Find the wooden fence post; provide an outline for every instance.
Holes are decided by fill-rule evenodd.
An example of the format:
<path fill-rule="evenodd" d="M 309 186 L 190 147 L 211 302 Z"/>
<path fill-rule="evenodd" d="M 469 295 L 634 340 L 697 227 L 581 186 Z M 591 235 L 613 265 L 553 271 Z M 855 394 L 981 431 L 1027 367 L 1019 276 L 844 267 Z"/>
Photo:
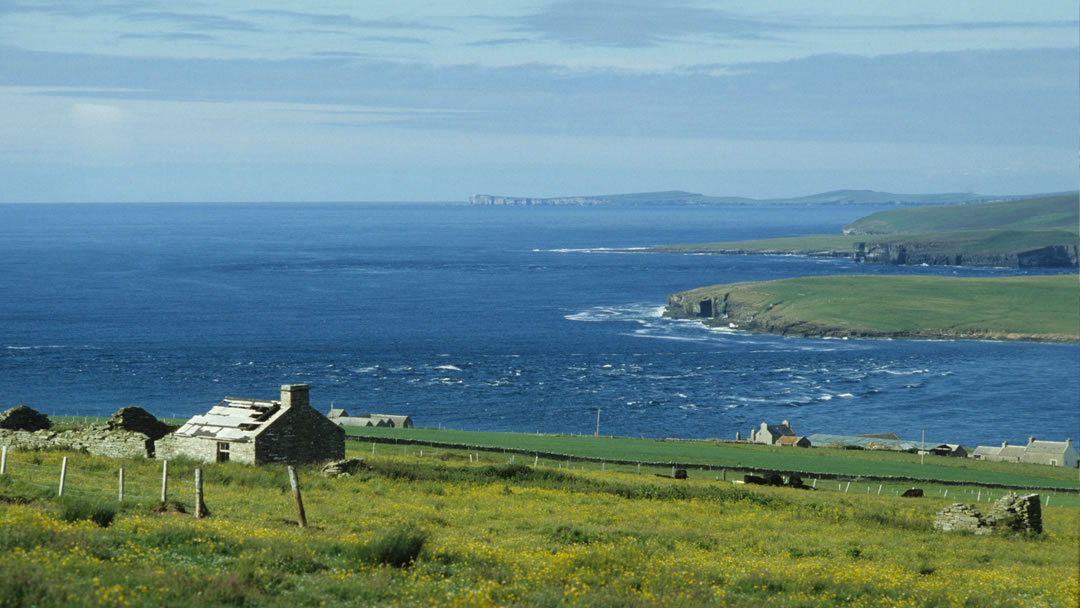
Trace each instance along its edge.
<path fill-rule="evenodd" d="M 63 494 L 67 465 L 68 460 L 67 456 L 63 457 L 60 475 L 60 480 L 59 485 L 58 496 L 62 496 Z"/>
<path fill-rule="evenodd" d="M 162 505 L 166 504 L 167 498 L 167 477 L 168 461 L 166 460 L 161 463 L 163 464 L 162 471 L 161 501 Z"/>
<path fill-rule="evenodd" d="M 6 474 L 6 465 L 8 446 L 2 446 L 2 451 L 0 451 L 0 475 Z"/>
<path fill-rule="evenodd" d="M 196 496 L 195 513 L 195 519 L 201 519 L 207 515 L 207 510 L 204 503 L 203 482 L 202 472 L 201 468 L 196 468 L 195 473 L 195 492 Z"/>
<path fill-rule="evenodd" d="M 300 528 L 307 528 L 307 522 L 302 500 L 297 474 L 293 466 L 289 464 L 288 470 L 291 488 L 293 492 L 298 512 L 298 524 Z"/>
<path fill-rule="evenodd" d="M 121 467 L 119 470 L 118 478 L 119 496 L 118 498 L 121 503 L 124 499 L 124 469 Z"/>

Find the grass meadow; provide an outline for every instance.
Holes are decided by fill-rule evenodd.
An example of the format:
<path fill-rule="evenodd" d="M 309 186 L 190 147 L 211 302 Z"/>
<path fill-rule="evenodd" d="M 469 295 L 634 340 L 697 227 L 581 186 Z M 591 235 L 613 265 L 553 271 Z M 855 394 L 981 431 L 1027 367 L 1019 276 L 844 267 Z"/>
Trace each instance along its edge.
<path fill-rule="evenodd" d="M 349 448 L 350 456 L 364 457 L 370 467 L 349 478 L 326 479 L 313 466 L 298 469 L 309 527 L 300 529 L 284 466 L 203 465 L 209 519 L 191 517 L 193 462 L 170 461 L 168 509 L 160 513 L 161 462 L 143 459 L 115 460 L 68 452 L 9 452 L 7 473 L 0 477 L 0 606 L 356 606 L 1076 606 L 1078 599 L 1080 508 L 1055 501 L 1043 510 L 1045 534 L 985 536 L 935 532 L 931 525 L 934 513 L 955 501 L 954 494 L 907 500 L 854 482 L 847 492 L 822 479 L 817 491 L 741 486 L 717 480 L 712 471 L 694 471 L 688 481 L 663 478 L 631 466 L 532 460 L 498 453 L 379 444 Z M 64 499 L 55 497 L 61 457 L 69 457 Z M 125 501 L 117 501 L 117 470 L 125 468 Z"/>
<path fill-rule="evenodd" d="M 837 276 L 797 278 L 774 281 L 720 285 L 693 290 L 690 299 L 728 294 L 728 302 L 738 318 L 752 318 L 754 326 L 804 325 L 857 335 L 887 335 L 975 337 L 1011 336 L 1074 341 L 1080 339 L 1080 326 L 1076 313 L 1080 304 L 1080 283 L 1076 275 L 1036 276 L 997 278 L 957 278 L 953 277 L 845 275 Z"/>

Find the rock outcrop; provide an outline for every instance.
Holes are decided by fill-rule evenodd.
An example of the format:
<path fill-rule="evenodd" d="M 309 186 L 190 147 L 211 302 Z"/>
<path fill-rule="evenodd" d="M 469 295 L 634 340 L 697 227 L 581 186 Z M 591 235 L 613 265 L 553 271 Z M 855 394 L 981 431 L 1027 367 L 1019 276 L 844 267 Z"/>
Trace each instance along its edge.
<path fill-rule="evenodd" d="M 349 477 L 359 471 L 370 468 L 363 459 L 354 458 L 341 460 L 328 463 L 322 467 L 321 474 L 325 477 Z"/>
<path fill-rule="evenodd" d="M 1078 247 L 1074 245 L 1056 245 L 1016 252 L 998 252 L 960 253 L 948 243 L 926 242 L 914 240 L 909 242 L 859 242 L 855 244 L 853 258 L 858 262 L 879 263 L 894 265 L 923 265 L 981 266 L 1023 268 L 1034 267 L 1076 267 L 1078 263 Z"/>

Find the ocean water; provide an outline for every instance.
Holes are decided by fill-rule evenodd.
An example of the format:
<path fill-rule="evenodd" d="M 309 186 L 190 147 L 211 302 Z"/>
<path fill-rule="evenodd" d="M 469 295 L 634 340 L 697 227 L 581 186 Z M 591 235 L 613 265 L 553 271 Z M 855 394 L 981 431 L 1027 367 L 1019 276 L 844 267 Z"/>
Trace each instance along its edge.
<path fill-rule="evenodd" d="M 612 248 L 837 232 L 847 222 L 876 210 L 866 207 L 739 208 L 493 208 L 428 204 L 80 204 L 0 206 L 0 409 L 24 403 L 49 414 L 107 415 L 126 405 L 138 404 L 160 416 L 183 417 L 202 412 L 226 396 L 274 398 L 281 383 L 309 383 L 316 408 L 343 407 L 351 413 L 407 413 L 420 425 L 462 429 L 591 434 L 600 410 L 600 433 L 643 437 L 732 438 L 765 421 L 788 419 L 799 434 L 895 432 L 905 438 L 973 445 L 1080 436 L 1080 346 L 992 342 L 835 340 L 773 337 L 707 329 L 698 323 L 660 317 L 668 293 L 716 283 L 844 273 L 1006 276 L 1016 270 L 879 266 L 793 256 L 724 256 L 615 253 Z"/>

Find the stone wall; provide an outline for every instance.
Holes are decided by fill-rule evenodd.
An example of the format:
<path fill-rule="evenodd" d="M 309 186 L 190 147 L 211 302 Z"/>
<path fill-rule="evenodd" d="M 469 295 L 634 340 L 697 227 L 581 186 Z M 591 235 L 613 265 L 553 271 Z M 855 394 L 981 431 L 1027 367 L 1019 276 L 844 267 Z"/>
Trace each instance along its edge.
<path fill-rule="evenodd" d="M 284 463 L 293 464 L 339 460 L 345 458 L 345 431 L 311 407 L 293 407 L 288 410 L 269 427 L 257 436 L 255 443 L 255 464 Z"/>
<path fill-rule="evenodd" d="M 118 458 L 135 457 L 153 457 L 154 442 L 145 435 L 133 431 L 111 430 L 105 425 L 95 425 L 80 429 L 58 432 L 50 430 L 43 430 L 32 432 L 0 429 L 0 444 L 13 449 L 31 450 L 65 449 L 85 452 L 94 455 Z"/>
<path fill-rule="evenodd" d="M 1030 494 L 1023 496 L 1009 494 L 996 501 L 987 515 L 982 515 L 974 505 L 959 503 L 954 504 L 937 514 L 933 524 L 935 528 L 944 531 L 963 531 L 981 535 L 1006 532 L 1041 533 L 1042 529 L 1040 500 L 1038 494 Z"/>

